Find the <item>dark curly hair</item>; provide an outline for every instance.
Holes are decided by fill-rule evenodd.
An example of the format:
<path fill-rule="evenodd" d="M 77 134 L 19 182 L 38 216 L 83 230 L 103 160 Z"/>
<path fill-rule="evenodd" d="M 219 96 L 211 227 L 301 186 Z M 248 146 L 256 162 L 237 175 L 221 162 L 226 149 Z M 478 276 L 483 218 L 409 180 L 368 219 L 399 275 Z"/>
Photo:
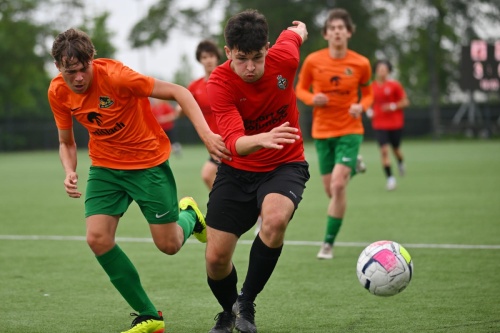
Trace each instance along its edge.
<path fill-rule="evenodd" d="M 376 71 L 377 67 L 381 64 L 385 64 L 387 66 L 389 74 L 390 72 L 391 74 L 393 67 L 389 60 L 381 59 L 376 61 L 373 66 L 374 71 Z"/>
<path fill-rule="evenodd" d="M 213 41 L 209 40 L 202 40 L 198 45 L 196 51 L 196 58 L 199 63 L 201 56 L 202 52 L 204 52 L 215 55 L 219 61 L 221 58 L 221 53 L 218 47 Z"/>
<path fill-rule="evenodd" d="M 51 54 L 58 66 L 61 65 L 65 68 L 69 59 L 76 59 L 86 67 L 90 61 L 92 61 L 97 52 L 89 36 L 84 31 L 72 28 L 64 32 L 59 34 L 54 41 L 52 47 Z"/>
<path fill-rule="evenodd" d="M 245 53 L 249 53 L 260 50 L 268 44 L 268 24 L 265 16 L 256 10 L 250 9 L 235 15 L 228 20 L 224 32 L 226 46 L 231 49 L 236 49 Z"/>

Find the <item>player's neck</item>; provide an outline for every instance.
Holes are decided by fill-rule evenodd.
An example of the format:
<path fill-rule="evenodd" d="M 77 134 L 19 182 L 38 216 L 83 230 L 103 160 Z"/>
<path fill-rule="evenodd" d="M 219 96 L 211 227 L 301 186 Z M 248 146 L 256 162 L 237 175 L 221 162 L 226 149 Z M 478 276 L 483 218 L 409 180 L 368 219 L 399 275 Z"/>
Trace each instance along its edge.
<path fill-rule="evenodd" d="M 376 80 L 377 82 L 382 84 L 388 81 L 388 79 L 386 78 L 376 78 Z"/>
<path fill-rule="evenodd" d="M 329 52 L 330 56 L 334 59 L 343 59 L 346 55 L 348 50 L 347 45 L 345 46 L 338 47 L 330 46 L 329 48 Z"/>

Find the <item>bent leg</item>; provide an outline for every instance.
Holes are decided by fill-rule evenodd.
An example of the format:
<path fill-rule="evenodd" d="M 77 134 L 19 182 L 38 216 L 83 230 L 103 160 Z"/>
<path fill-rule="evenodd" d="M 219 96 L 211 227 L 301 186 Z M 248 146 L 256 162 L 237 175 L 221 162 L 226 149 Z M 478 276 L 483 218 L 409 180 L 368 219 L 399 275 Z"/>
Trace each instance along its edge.
<path fill-rule="evenodd" d="M 143 288 L 137 271 L 133 264 L 119 246 L 115 244 L 114 238 L 119 218 L 118 216 L 100 215 L 87 216 L 87 241 L 92 251 L 96 254 L 96 258 L 107 274 L 114 286 L 131 307 L 141 315 L 146 315 L 158 317 L 158 313 L 155 307 L 150 300 Z"/>

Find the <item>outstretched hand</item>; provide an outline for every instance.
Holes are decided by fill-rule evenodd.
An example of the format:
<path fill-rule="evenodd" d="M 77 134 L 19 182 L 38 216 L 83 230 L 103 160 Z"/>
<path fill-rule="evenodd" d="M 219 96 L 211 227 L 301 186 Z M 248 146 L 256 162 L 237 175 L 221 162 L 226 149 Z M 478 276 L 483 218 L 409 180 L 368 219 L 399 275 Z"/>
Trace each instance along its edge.
<path fill-rule="evenodd" d="M 264 148 L 279 149 L 283 149 L 285 144 L 291 144 L 295 143 L 295 141 L 300 139 L 300 136 L 296 134 L 300 130 L 297 128 L 291 127 L 289 122 L 286 122 L 281 125 L 272 129 L 270 132 L 262 133 L 261 142 L 261 146 Z"/>
<path fill-rule="evenodd" d="M 301 36 L 303 42 L 307 40 L 308 34 L 306 24 L 300 21 L 294 21 L 292 22 L 293 26 L 287 28 L 287 29 L 296 33 L 300 36 Z"/>

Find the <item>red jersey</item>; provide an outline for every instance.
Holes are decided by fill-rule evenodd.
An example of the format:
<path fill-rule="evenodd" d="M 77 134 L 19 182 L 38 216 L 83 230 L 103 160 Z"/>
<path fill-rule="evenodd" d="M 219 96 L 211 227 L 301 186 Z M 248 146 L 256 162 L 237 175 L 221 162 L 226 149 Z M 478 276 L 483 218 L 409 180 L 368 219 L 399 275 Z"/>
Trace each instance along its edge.
<path fill-rule="evenodd" d="M 170 144 L 169 140 L 152 113 L 148 97 L 152 92 L 154 85 L 154 78 L 142 75 L 125 66 L 120 62 L 114 60 L 101 58 L 93 60 L 93 78 L 90 86 L 84 94 L 77 94 L 71 91 L 60 74 L 51 81 L 48 92 L 48 98 L 58 129 L 63 130 L 71 130 L 73 125 L 73 117 L 89 131 L 89 154 L 93 166 L 99 166 L 122 170 L 143 169 L 156 166 L 166 161 L 170 153 Z"/>
<path fill-rule="evenodd" d="M 393 130 L 402 129 L 404 124 L 404 115 L 402 109 L 397 109 L 393 111 L 383 111 L 381 106 L 391 103 L 397 103 L 405 97 L 405 92 L 400 83 L 394 80 L 388 80 L 382 83 L 375 81 L 372 84 L 374 95 L 372 127 L 377 130 Z"/>
<path fill-rule="evenodd" d="M 215 69 L 209 79 L 207 86 L 212 111 L 214 115 L 219 132 L 233 156 L 231 161 L 223 160 L 221 161 L 237 169 L 255 172 L 265 172 L 270 171 L 282 164 L 292 162 L 305 161 L 302 136 L 299 126 L 299 115 L 293 83 L 299 63 L 299 50 L 302 40 L 299 35 L 291 31 L 283 31 L 269 51 L 265 59 L 265 68 L 263 76 L 255 82 L 249 83 L 245 82 L 231 69 L 229 60 Z M 285 144 L 282 150 L 264 148 L 245 156 L 238 155 L 235 146 L 237 140 L 241 137 L 267 132 L 287 122 L 293 127 L 299 128 L 300 139 L 293 144 Z"/>
<path fill-rule="evenodd" d="M 151 110 L 153 114 L 158 121 L 163 130 L 167 131 L 171 130 L 174 126 L 175 109 L 168 102 L 162 101 L 156 101 L 153 103 L 151 103 Z M 162 118 L 165 116 L 168 116 L 172 118 L 172 120 L 166 121 Z"/>
<path fill-rule="evenodd" d="M 190 83 L 187 89 L 190 91 L 197 102 L 202 112 L 207 123 L 212 131 L 212 132 L 217 133 L 215 119 L 212 112 L 208 93 L 207 92 L 207 82 L 204 77 L 202 77 Z"/>

